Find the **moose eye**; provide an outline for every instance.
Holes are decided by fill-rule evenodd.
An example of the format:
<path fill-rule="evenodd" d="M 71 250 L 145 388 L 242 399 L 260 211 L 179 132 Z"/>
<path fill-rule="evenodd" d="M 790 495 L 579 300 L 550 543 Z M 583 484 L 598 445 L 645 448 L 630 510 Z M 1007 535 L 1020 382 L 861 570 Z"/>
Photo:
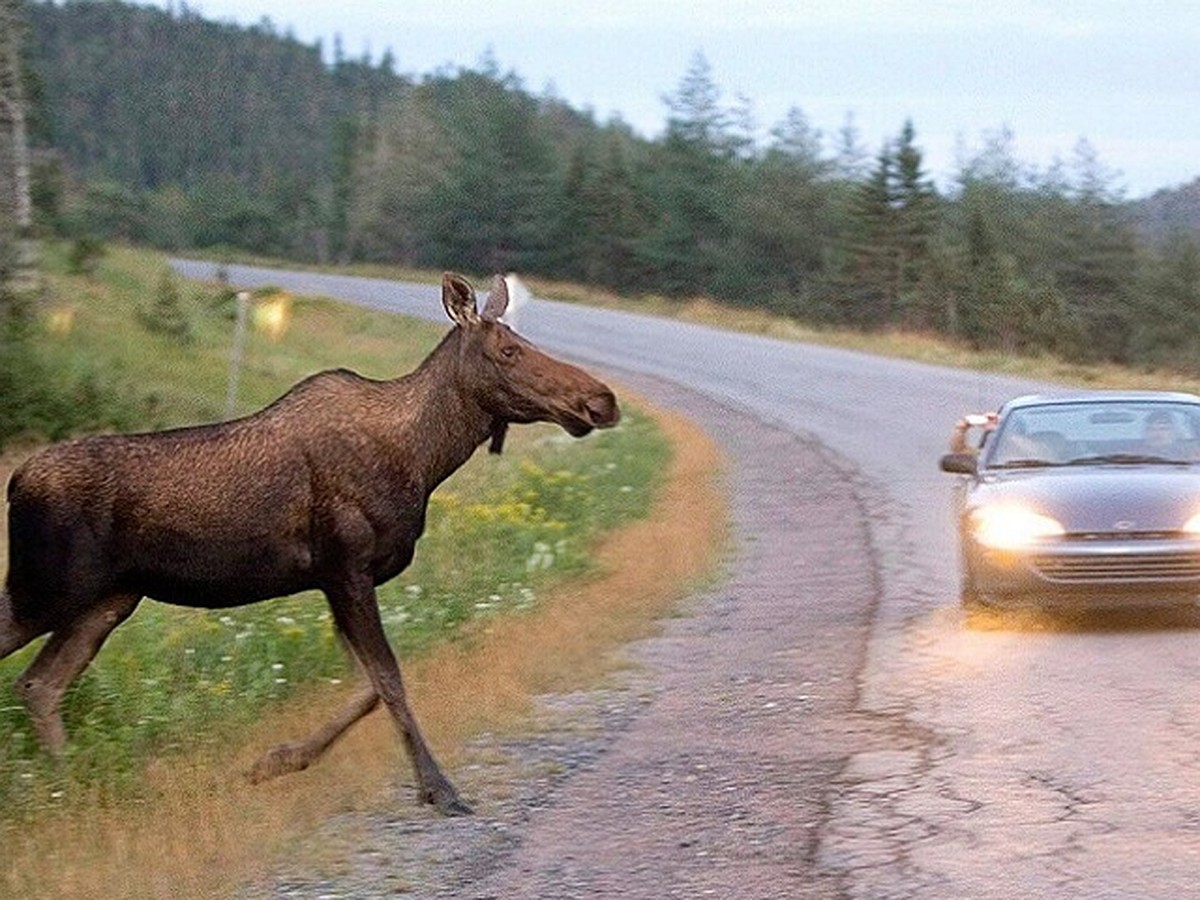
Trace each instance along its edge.
<path fill-rule="evenodd" d="M 510 360 L 516 359 L 519 355 L 520 351 L 520 347 L 515 344 L 510 344 L 501 348 L 500 352 L 503 357 Z"/>

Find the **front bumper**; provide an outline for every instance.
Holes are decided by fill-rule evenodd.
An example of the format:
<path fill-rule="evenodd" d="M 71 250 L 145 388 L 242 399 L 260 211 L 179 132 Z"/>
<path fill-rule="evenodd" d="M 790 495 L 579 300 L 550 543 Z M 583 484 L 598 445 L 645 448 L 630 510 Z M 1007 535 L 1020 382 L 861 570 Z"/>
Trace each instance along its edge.
<path fill-rule="evenodd" d="M 1200 539 L 1171 537 L 1102 536 L 1067 536 L 1017 551 L 997 551 L 967 540 L 964 544 L 964 560 L 970 581 L 980 601 L 990 605 L 1008 607 L 1126 607 L 1180 605 L 1200 600 Z"/>

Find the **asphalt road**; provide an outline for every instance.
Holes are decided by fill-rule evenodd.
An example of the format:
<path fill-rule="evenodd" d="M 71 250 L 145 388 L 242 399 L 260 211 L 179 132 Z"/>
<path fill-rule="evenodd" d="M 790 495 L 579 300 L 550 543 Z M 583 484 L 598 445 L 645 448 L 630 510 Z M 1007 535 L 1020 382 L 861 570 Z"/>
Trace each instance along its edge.
<path fill-rule="evenodd" d="M 715 402 L 820 445 L 838 466 L 852 473 L 869 525 L 871 550 L 857 564 L 873 571 L 880 594 L 858 679 L 860 713 L 903 720 L 926 738 L 894 749 L 873 744 L 850 756 L 829 799 L 828 822 L 816 853 L 821 867 L 840 874 L 841 894 L 857 897 L 1028 897 L 1149 898 L 1200 896 L 1200 744 L 1197 621 L 1194 615 L 1060 621 L 1026 616 L 969 624 L 958 608 L 956 562 L 949 515 L 951 479 L 936 469 L 953 421 L 962 412 L 992 408 L 1011 395 L 1045 387 L 1028 382 L 738 334 L 665 320 L 534 300 L 520 311 L 519 331 L 546 349 L 608 371 L 638 373 L 683 384 Z M 272 284 L 433 319 L 443 319 L 436 287 L 233 267 L 228 277 L 237 286 Z M 175 263 L 188 277 L 213 277 L 211 264 Z"/>

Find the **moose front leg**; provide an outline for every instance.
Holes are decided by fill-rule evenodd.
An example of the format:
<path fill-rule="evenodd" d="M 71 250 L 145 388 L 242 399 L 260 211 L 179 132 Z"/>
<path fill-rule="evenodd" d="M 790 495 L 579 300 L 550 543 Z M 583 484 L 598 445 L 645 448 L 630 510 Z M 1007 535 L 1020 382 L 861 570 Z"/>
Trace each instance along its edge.
<path fill-rule="evenodd" d="M 398 663 L 388 643 L 382 626 L 373 584 L 367 576 L 354 576 L 343 586 L 325 590 L 336 624 L 362 666 L 376 694 L 390 713 L 409 754 L 418 784 L 419 799 L 432 805 L 445 815 L 465 815 L 473 812 L 459 797 L 451 782 L 445 777 L 423 738 L 407 703 Z"/>

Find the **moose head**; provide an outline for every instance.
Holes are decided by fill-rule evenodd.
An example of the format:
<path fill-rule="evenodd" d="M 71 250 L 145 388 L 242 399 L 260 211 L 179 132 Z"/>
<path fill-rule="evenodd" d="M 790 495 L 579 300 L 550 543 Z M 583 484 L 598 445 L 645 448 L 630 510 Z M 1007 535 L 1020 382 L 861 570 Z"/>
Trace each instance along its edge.
<path fill-rule="evenodd" d="M 448 315 L 462 330 L 460 349 L 460 376 L 481 407 L 495 418 L 490 452 L 500 453 L 508 423 L 553 422 L 577 438 L 597 428 L 611 427 L 619 421 L 620 413 L 614 394 L 606 385 L 574 366 L 547 355 L 500 320 L 510 302 L 506 281 L 500 274 L 495 276 L 482 312 L 477 311 L 475 291 L 462 275 L 447 272 L 443 277 L 442 300 Z"/>

